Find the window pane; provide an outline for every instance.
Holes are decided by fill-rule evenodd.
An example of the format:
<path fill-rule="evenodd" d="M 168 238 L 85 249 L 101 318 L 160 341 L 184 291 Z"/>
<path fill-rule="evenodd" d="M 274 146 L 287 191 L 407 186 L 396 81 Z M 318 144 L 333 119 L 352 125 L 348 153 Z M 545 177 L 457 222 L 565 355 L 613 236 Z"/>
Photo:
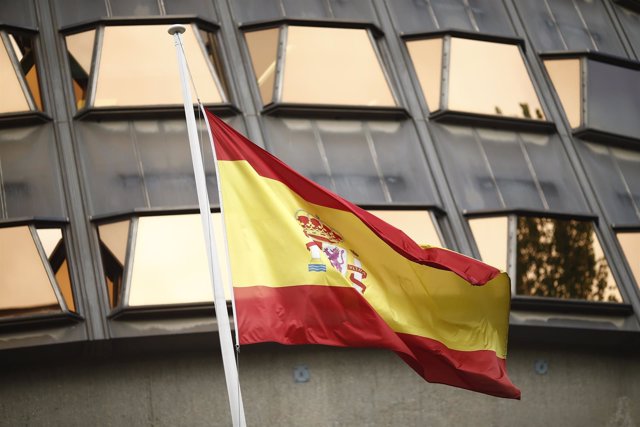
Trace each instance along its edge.
<path fill-rule="evenodd" d="M 292 103 L 380 106 L 396 106 L 395 102 L 368 32 L 362 29 L 326 28 L 289 26 L 288 31 L 285 60 L 282 101 Z"/>
<path fill-rule="evenodd" d="M 109 107 L 149 105 L 183 104 L 174 43 L 167 42 L 167 25 L 148 25 L 146 26 L 109 26 L 104 28 L 104 37 L 98 70 L 95 107 Z M 203 103 L 218 103 L 223 102 L 214 80 L 212 68 L 194 34 L 192 26 L 188 26 L 183 38 L 185 52 L 196 90 Z M 193 100 L 196 101 L 194 90 Z"/>
<path fill-rule="evenodd" d="M 450 63 L 448 109 L 457 111 L 541 120 L 545 119 L 541 106 L 530 79 L 518 46 L 458 38 L 452 38 Z"/>
<path fill-rule="evenodd" d="M 375 215 L 384 221 L 396 227 L 401 230 L 417 243 L 423 245 L 442 247 L 443 246 L 437 232 L 436 227 L 429 212 L 422 210 L 404 210 L 400 211 L 386 210 L 370 210 L 369 212 Z"/>
<path fill-rule="evenodd" d="M 516 271 L 516 293 L 520 295 L 549 297 L 569 299 L 580 299 L 594 301 L 623 302 L 591 222 L 528 217 L 519 217 L 517 226 Z"/>
<path fill-rule="evenodd" d="M 93 55 L 95 34 L 95 30 L 88 31 L 71 35 L 65 38 L 69 57 L 69 62 L 71 73 L 73 80 L 73 86 L 77 109 L 82 109 L 85 105 Z"/>
<path fill-rule="evenodd" d="M 18 76 L 16 74 L 8 52 L 3 40 L 0 39 L 0 92 L 2 95 L 2 101 L 0 104 L 0 113 L 16 112 L 29 111 L 29 105 L 20 84 Z"/>
<path fill-rule="evenodd" d="M 128 305 L 135 306 L 211 302 L 213 298 L 213 291 L 210 279 L 201 223 L 199 215 L 181 215 L 175 216 L 141 217 L 138 221 L 138 228 L 135 240 L 135 252 L 131 258 L 133 265 Z M 223 247 L 220 214 L 213 214 L 217 248 Z M 221 249 L 217 252 L 224 284 L 229 284 L 226 266 L 226 253 Z"/>
<path fill-rule="evenodd" d="M 260 92 L 263 104 L 269 104 L 273 99 L 273 93 L 275 80 L 276 64 L 278 45 L 279 27 L 265 30 L 249 32 L 245 34 L 250 54 L 255 75 Z"/>
<path fill-rule="evenodd" d="M 100 246 L 108 297 L 111 308 L 115 308 L 120 302 L 123 289 L 124 268 L 127 250 L 130 220 L 111 223 L 98 226 L 101 246 Z"/>
<path fill-rule="evenodd" d="M 507 271 L 508 237 L 508 217 L 502 217 L 478 218 L 469 219 L 469 224 L 482 260 L 483 262 L 503 271 Z"/>
<path fill-rule="evenodd" d="M 19 62 L 19 66 L 21 71 L 37 109 L 42 111 L 43 109 L 37 70 L 36 57 L 34 42 L 33 37 L 17 34 L 9 34 L 8 36 L 13 47 L 13 50 Z"/>
<path fill-rule="evenodd" d="M 47 273 L 28 226 L 19 226 L 21 227 L 0 228 L 0 280 L 0 317 L 56 311 L 60 311 L 60 307 Z"/>
<path fill-rule="evenodd" d="M 628 264 L 636 280 L 636 284 L 640 287 L 640 232 L 618 232 L 617 236 L 621 245 Z"/>
<path fill-rule="evenodd" d="M 616 134 L 624 135 L 640 139 L 640 122 L 637 117 L 640 110 L 640 70 L 630 69 L 596 61 L 589 60 L 587 72 L 587 110 L 588 114 L 587 126 Z"/>
<path fill-rule="evenodd" d="M 408 41 L 407 46 L 419 81 L 430 111 L 435 111 L 441 108 L 440 102 L 442 70 L 442 48 L 443 42 L 441 38 L 433 39 Z"/>
<path fill-rule="evenodd" d="M 56 282 L 67 307 L 71 311 L 76 312 L 70 273 L 67 258 L 66 248 L 63 238 L 62 230 L 54 228 L 52 229 L 37 229 L 37 234 L 52 269 Z"/>
<path fill-rule="evenodd" d="M 581 90 L 581 86 L 580 59 L 560 59 L 558 60 L 545 60 L 544 64 L 560 100 L 568 120 L 572 128 L 578 128 L 581 124 L 581 107 L 582 103 Z"/>

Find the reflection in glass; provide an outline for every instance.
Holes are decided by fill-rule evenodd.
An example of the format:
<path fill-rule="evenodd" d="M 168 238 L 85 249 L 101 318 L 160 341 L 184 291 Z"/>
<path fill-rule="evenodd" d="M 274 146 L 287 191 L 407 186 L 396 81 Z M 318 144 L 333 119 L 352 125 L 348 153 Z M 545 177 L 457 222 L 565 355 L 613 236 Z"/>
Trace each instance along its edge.
<path fill-rule="evenodd" d="M 443 41 L 440 37 L 436 39 L 417 40 L 407 41 L 407 47 L 410 55 L 420 84 L 430 110 L 435 111 L 441 108 L 440 102 L 442 70 L 442 51 Z"/>
<path fill-rule="evenodd" d="M 636 280 L 636 284 L 640 287 L 640 232 L 636 231 L 637 232 L 618 232 L 617 236 L 632 273 Z"/>
<path fill-rule="evenodd" d="M 581 76 L 580 69 L 581 59 L 574 59 L 544 60 L 544 64 L 562 104 L 564 110 L 571 127 L 576 128 L 581 125 L 581 107 L 582 103 L 581 90 Z"/>
<path fill-rule="evenodd" d="M 540 102 L 535 92 L 518 46 L 509 44 L 494 43 L 453 37 L 451 43 L 448 102 L 447 109 L 452 110 L 538 120 L 545 120 Z"/>
<path fill-rule="evenodd" d="M 2 102 L 0 102 L 0 113 L 20 112 L 32 110 L 29 104 L 32 96 L 37 109 L 42 110 L 42 101 L 40 95 L 40 87 L 36 65 L 32 39 L 29 37 L 10 34 L 5 38 L 0 36 L 0 91 Z M 23 90 L 22 83 L 30 91 L 31 96 Z M 12 56 L 18 61 L 17 65 L 13 65 Z M 20 75 L 16 74 L 16 68 L 20 71 Z"/>
<path fill-rule="evenodd" d="M 433 246 L 442 247 L 442 243 L 438 235 L 436 228 L 429 211 L 421 210 L 403 210 L 399 211 L 389 210 L 370 210 L 369 212 L 386 222 L 401 230 L 417 243 L 424 246 Z"/>
<path fill-rule="evenodd" d="M 200 217 L 196 215 L 178 215 L 174 216 L 164 216 L 142 217 L 138 219 L 137 235 L 135 237 L 135 253 L 129 257 L 133 263 L 128 305 L 135 306 L 196 303 L 209 302 L 213 301 L 213 291 L 210 279 Z M 214 231 L 216 236 L 216 247 L 222 248 L 222 227 L 220 214 L 213 214 Z M 228 285 L 226 255 L 221 248 L 218 253 L 223 282 Z"/>
<path fill-rule="evenodd" d="M 395 101 L 376 52 L 376 48 L 367 30 L 362 29 L 289 26 L 280 31 L 287 31 L 284 54 L 277 58 L 283 70 L 281 99 L 272 100 L 288 103 L 377 106 L 396 106 Z M 277 48 L 278 28 L 247 33 L 247 41 L 263 102 L 271 102 L 275 79 Z"/>
<path fill-rule="evenodd" d="M 611 64 L 590 59 L 587 61 L 586 82 L 587 91 L 586 122 L 588 127 L 620 135 L 624 135 L 636 139 L 640 138 L 640 122 L 638 114 L 640 110 L 640 70 Z"/>
<path fill-rule="evenodd" d="M 594 301 L 623 302 L 598 240 L 592 222 L 528 217 L 519 217 L 517 223 L 516 272 L 516 293 L 521 295 L 550 297 L 568 299 L 580 299 Z"/>
<path fill-rule="evenodd" d="M 515 277 L 512 277 L 516 295 L 612 302 L 622 302 L 622 298 L 596 234 L 592 223 L 587 221 L 567 220 L 533 217 L 504 217 L 475 218 L 468 221 L 483 261 L 500 269 L 506 271 L 508 258 L 515 260 Z M 516 233 L 515 242 L 508 237 L 509 221 L 515 221 L 514 225 Z"/>
<path fill-rule="evenodd" d="M 100 225 L 98 229 L 100 240 L 100 247 L 110 308 L 114 308 L 120 303 L 123 286 L 124 267 L 125 263 L 128 240 L 130 220 Z"/>
<path fill-rule="evenodd" d="M 95 33 L 95 29 L 70 35 L 65 38 L 69 57 L 69 64 L 73 81 L 73 87 L 77 108 L 80 109 L 85 106 L 93 56 Z"/>
<path fill-rule="evenodd" d="M 75 312 L 76 310 L 71 281 L 70 273 L 67 258 L 66 250 L 61 229 L 53 228 L 55 229 L 37 229 L 37 234 L 46 256 L 49 262 L 59 289 L 68 310 Z"/>
<path fill-rule="evenodd" d="M 112 107 L 152 105 L 182 104 L 182 95 L 180 85 L 175 84 L 179 79 L 177 66 L 166 66 L 176 62 L 175 49 L 172 43 L 166 43 L 166 25 L 145 25 L 143 26 L 108 26 L 104 28 L 104 35 L 97 73 L 97 82 L 94 107 Z M 216 85 L 214 73 L 194 33 L 194 26 L 187 26 L 187 30 L 183 35 L 184 48 L 195 87 L 193 98 L 196 103 L 196 92 L 203 103 L 223 103 L 223 96 Z"/>
<path fill-rule="evenodd" d="M 482 261 L 502 271 L 507 271 L 508 251 L 508 217 L 474 218 L 469 220 L 469 224 L 478 248 Z"/>
<path fill-rule="evenodd" d="M 272 101 L 275 81 L 276 63 L 278 47 L 279 28 L 273 28 L 264 30 L 249 32 L 245 34 L 246 39 L 251 58 L 254 71 L 264 106 Z"/>
<path fill-rule="evenodd" d="M 58 301 L 29 226 L 18 226 L 20 227 L 0 228 L 0 280 L 0 318 L 19 315 L 61 311 Z"/>

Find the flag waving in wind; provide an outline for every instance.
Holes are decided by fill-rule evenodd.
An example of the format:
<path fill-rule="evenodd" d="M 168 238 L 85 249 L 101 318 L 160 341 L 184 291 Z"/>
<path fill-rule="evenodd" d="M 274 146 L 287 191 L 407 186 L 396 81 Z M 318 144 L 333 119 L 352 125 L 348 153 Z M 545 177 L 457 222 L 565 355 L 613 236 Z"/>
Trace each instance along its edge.
<path fill-rule="evenodd" d="M 393 350 L 427 381 L 451 385 L 500 397 L 520 398 L 520 392 L 507 377 L 506 362 L 510 288 L 508 275 L 483 263 L 446 249 L 421 247 L 396 228 L 300 175 L 276 158 L 251 142 L 213 115 L 207 113 L 216 151 L 235 299 L 240 343 L 278 342 L 284 344 L 321 344 L 346 347 L 373 347 Z"/>

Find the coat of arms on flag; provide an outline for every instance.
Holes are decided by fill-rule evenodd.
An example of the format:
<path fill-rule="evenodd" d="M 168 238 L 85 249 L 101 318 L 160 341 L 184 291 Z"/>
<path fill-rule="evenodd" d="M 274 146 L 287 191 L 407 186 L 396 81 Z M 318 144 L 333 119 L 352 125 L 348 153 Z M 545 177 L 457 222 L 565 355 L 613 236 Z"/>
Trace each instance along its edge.
<path fill-rule="evenodd" d="M 306 246 L 311 254 L 311 259 L 308 265 L 308 271 L 313 272 L 326 272 L 326 266 L 323 262 L 322 257 L 323 253 L 329 261 L 332 267 L 345 276 L 349 273 L 348 279 L 353 287 L 360 293 L 364 293 L 366 287 L 363 281 L 367 276 L 366 270 L 364 270 L 356 252 L 339 244 L 344 242 L 343 238 L 339 233 L 323 222 L 316 216 L 310 214 L 303 210 L 299 210 L 295 213 L 295 217 L 302 229 L 306 237 L 310 239 Z"/>

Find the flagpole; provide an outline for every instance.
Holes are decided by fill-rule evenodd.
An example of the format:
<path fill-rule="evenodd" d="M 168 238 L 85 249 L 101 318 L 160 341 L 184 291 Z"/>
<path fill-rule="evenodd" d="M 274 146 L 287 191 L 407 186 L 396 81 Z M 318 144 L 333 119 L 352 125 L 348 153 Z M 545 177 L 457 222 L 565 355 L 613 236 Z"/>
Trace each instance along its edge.
<path fill-rule="evenodd" d="M 196 127 L 194 111 L 189 82 L 187 78 L 188 72 L 185 58 L 183 53 L 181 36 L 187 29 L 181 25 L 172 25 L 167 32 L 173 36 L 176 48 L 181 82 L 189 141 L 194 172 L 199 206 L 208 259 L 210 277 L 212 281 L 214 293 L 214 301 L 225 376 L 233 427 L 245 427 L 246 423 L 232 341 L 229 318 L 227 312 L 226 302 L 216 250 L 210 207 L 202 158 Z"/>

